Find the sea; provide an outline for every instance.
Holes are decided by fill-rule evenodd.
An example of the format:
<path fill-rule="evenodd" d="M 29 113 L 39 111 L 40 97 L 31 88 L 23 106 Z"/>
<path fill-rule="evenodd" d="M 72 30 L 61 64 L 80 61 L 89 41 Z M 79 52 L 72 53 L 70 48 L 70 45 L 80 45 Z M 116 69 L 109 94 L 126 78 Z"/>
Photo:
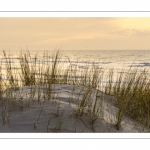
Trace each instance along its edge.
<path fill-rule="evenodd" d="M 62 63 L 67 64 L 76 65 L 78 69 L 79 68 L 83 68 L 94 64 L 95 65 L 104 68 L 106 68 L 107 71 L 111 69 L 114 69 L 117 74 L 117 72 L 119 73 L 122 69 L 126 69 L 127 70 L 132 67 L 132 69 L 138 69 L 139 71 L 144 70 L 144 69 L 149 70 L 150 66 L 150 50 L 60 50 L 60 54 L 61 60 Z M 19 62 L 18 57 L 21 52 L 23 53 L 27 51 L 25 50 L 21 50 L 23 51 L 17 50 L 5 50 L 5 52 L 8 56 L 12 58 L 11 60 L 12 64 L 12 68 L 16 69 L 20 69 L 19 66 Z M 42 59 L 43 57 L 50 56 L 48 57 L 54 56 L 54 54 L 58 51 L 56 50 L 28 50 L 33 58 L 34 58 L 35 54 L 37 58 Z M 3 50 L 0 50 L 0 56 L 1 64 L 3 65 L 7 62 L 4 58 Z M 40 61 L 41 64 L 44 61 Z"/>

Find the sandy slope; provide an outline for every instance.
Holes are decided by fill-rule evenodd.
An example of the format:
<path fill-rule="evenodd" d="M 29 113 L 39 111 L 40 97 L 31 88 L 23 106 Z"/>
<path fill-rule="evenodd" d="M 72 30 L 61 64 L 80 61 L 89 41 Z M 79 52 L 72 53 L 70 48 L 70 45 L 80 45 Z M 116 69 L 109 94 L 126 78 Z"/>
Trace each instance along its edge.
<path fill-rule="evenodd" d="M 116 120 L 117 109 L 114 104 L 115 99 L 111 96 L 106 95 L 99 91 L 98 95 L 99 101 L 96 106 L 98 111 L 97 113 L 98 117 L 90 114 L 91 110 L 88 108 L 93 108 L 96 97 L 95 91 L 89 91 L 87 99 L 89 107 L 87 106 L 84 110 L 83 116 L 78 115 L 79 106 L 84 96 L 87 91 L 87 88 L 82 86 L 68 85 L 62 85 L 58 84 L 54 85 L 50 88 L 51 93 L 48 99 L 48 93 L 46 93 L 45 86 L 30 86 L 22 87 L 15 89 L 11 90 L 13 96 L 18 98 L 5 99 L 5 95 L 0 102 L 0 111 L 2 115 L 0 125 L 0 132 L 61 132 L 79 132 L 77 133 L 83 132 L 87 133 L 88 132 L 144 132 L 143 128 L 138 124 L 128 117 L 124 117 L 122 124 L 122 130 L 117 131 L 114 125 Z M 34 97 L 31 93 L 35 93 Z M 2 101 L 4 103 L 2 106 Z M 92 125 L 92 120 L 94 122 Z"/>

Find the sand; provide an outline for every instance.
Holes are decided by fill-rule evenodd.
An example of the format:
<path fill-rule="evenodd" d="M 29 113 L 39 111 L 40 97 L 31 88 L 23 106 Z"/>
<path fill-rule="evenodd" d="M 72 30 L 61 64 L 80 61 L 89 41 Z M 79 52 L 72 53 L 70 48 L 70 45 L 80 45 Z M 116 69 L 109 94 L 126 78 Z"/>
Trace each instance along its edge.
<path fill-rule="evenodd" d="M 28 86 L 20 87 L 13 89 L 9 89 L 5 91 L 6 94 L 11 91 L 14 98 L 5 98 L 5 94 L 1 99 L 0 104 L 1 119 L 0 117 L 0 132 L 9 133 L 45 133 L 49 132 L 53 133 L 57 132 L 62 133 L 101 133 L 105 132 L 110 133 L 118 132 L 124 133 L 143 132 L 147 132 L 143 127 L 128 116 L 123 117 L 122 126 L 120 130 L 117 130 L 115 126 L 117 112 L 118 110 L 115 104 L 116 99 L 112 96 L 107 95 L 99 91 L 91 90 L 87 94 L 87 87 L 73 85 L 53 84 L 50 88 L 51 94 L 47 93 L 45 89 L 46 87 L 45 85 L 35 86 Z M 88 105 L 84 108 L 83 115 L 79 114 L 79 107 L 83 98 L 84 98 L 88 101 Z M 98 96 L 99 100 L 96 106 L 95 105 L 97 112 L 95 116 L 91 114 L 92 109 L 89 108 L 94 108 L 96 97 L 96 91 Z M 87 98 L 84 96 L 88 94 Z M 2 101 L 4 103 L 2 106 Z M 34 92 L 34 96 L 32 95 Z"/>

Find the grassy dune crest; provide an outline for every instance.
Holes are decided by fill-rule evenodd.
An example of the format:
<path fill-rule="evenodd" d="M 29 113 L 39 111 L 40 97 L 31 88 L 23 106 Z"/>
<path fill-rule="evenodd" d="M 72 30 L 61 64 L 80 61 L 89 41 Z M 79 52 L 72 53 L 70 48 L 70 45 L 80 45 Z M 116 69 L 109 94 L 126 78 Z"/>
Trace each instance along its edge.
<path fill-rule="evenodd" d="M 98 118 L 103 118 L 103 108 L 102 102 L 108 102 L 108 99 L 103 96 L 99 92 L 108 95 L 114 98 L 110 103 L 117 108 L 116 118 L 115 123 L 111 124 L 119 131 L 122 127 L 122 121 L 126 115 L 128 116 L 143 126 L 143 129 L 150 128 L 150 84 L 149 71 L 147 70 L 139 71 L 136 69 L 123 70 L 117 74 L 117 78 L 115 77 L 113 68 L 107 74 L 102 66 L 98 66 L 94 64 L 90 66 L 86 66 L 85 68 L 79 68 L 71 63 L 69 59 L 63 62 L 60 56 L 61 52 L 57 51 L 55 55 L 51 56 L 47 55 L 43 55 L 43 59 L 37 57 L 39 56 L 31 56 L 29 51 L 22 53 L 21 51 L 18 57 L 20 70 L 12 69 L 12 61 L 13 55 L 11 58 L 4 50 L 3 55 L 3 59 L 5 60 L 5 64 L 1 63 L 0 68 L 0 106 L 2 107 L 1 112 L 1 117 L 3 124 L 7 123 L 9 117 L 10 109 L 18 109 L 22 110 L 26 107 L 30 107 L 31 101 L 36 99 L 40 104 L 41 111 L 37 120 L 34 125 L 35 129 L 37 127 L 38 121 L 43 112 L 41 100 L 43 97 L 45 101 L 49 101 L 55 98 L 54 91 L 55 85 L 73 85 L 82 87 L 86 87 L 79 91 L 78 92 L 79 98 L 78 108 L 75 114 L 80 117 L 85 114 L 88 114 L 90 117 L 90 123 L 94 132 L 94 125 Z M 26 94 L 27 100 L 25 104 L 23 100 L 25 98 L 21 92 L 13 92 L 18 90 L 22 87 L 30 87 L 30 96 Z M 60 129 L 63 123 L 66 121 L 65 118 L 61 118 L 55 131 Z M 103 83 L 103 78 L 107 76 L 107 80 Z M 59 110 L 53 115 L 58 116 Z M 72 89 L 72 95 L 74 95 L 75 89 Z M 80 100 L 80 92 L 83 96 Z M 44 96 L 42 93 L 44 88 Z M 50 121 L 49 119 L 48 125 L 49 127 Z M 3 74 L 6 74 L 4 79 Z"/>

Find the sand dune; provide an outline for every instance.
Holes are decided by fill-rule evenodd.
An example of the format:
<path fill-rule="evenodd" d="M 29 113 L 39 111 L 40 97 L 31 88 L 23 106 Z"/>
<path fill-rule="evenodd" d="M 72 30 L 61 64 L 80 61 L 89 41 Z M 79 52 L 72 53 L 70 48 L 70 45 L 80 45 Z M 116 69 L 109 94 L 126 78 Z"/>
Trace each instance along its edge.
<path fill-rule="evenodd" d="M 50 86 L 50 92 L 46 93 L 46 85 L 34 86 L 27 86 L 21 87 L 14 89 L 7 89 L 4 94 L 11 91 L 15 99 L 5 99 L 5 95 L 2 99 L 0 106 L 0 111 L 2 115 L 1 119 L 0 128 L 0 132 L 14 132 L 18 133 L 31 132 L 53 132 L 74 133 L 78 133 L 108 132 L 143 132 L 144 130 L 141 125 L 140 125 L 133 120 L 127 116 L 125 116 L 122 122 L 122 128 L 117 131 L 115 125 L 116 121 L 117 109 L 115 105 L 115 98 L 111 96 L 105 94 L 99 91 L 90 90 L 86 87 L 74 85 L 54 84 Z M 84 107 L 81 107 L 81 103 L 84 98 L 86 100 Z M 98 99 L 97 103 L 94 102 Z M 96 111 L 93 113 L 94 109 Z"/>

